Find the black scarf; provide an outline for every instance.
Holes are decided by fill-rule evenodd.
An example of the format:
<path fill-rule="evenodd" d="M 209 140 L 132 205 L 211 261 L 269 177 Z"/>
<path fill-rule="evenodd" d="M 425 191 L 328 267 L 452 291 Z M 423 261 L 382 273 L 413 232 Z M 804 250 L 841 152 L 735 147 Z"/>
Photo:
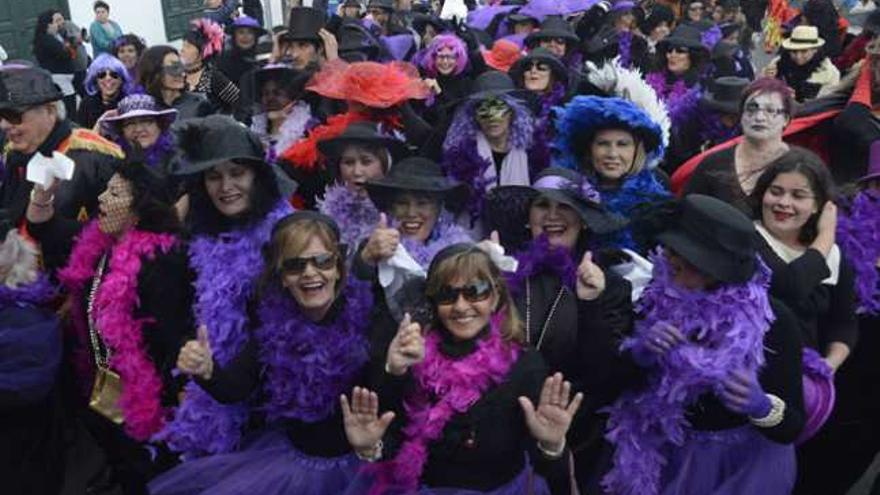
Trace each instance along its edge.
<path fill-rule="evenodd" d="M 808 63 L 803 66 L 799 66 L 793 62 L 789 54 L 785 51 L 780 57 L 778 68 L 778 78 L 786 82 L 795 92 L 795 99 L 800 102 L 817 97 L 819 85 L 812 83 L 808 83 L 807 81 L 823 62 L 824 58 L 823 52 L 820 50 L 816 54 Z"/>

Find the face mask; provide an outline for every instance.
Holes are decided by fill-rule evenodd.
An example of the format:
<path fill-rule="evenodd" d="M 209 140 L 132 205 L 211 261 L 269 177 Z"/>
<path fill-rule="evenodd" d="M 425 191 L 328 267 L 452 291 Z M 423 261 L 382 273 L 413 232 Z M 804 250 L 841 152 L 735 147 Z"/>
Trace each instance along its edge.
<path fill-rule="evenodd" d="M 495 121 L 500 120 L 507 116 L 511 111 L 511 109 L 507 103 L 500 99 L 496 98 L 491 98 L 480 103 L 476 110 L 476 119 L 482 121 Z"/>

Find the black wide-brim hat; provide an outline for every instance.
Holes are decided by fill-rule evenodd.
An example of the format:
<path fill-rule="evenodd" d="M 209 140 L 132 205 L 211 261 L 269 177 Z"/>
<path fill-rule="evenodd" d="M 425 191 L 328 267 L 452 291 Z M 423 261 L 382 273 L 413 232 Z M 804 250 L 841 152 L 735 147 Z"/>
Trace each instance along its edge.
<path fill-rule="evenodd" d="M 365 144 L 373 146 L 379 146 L 387 149 L 393 160 L 396 161 L 406 156 L 407 152 L 406 144 L 400 140 L 380 133 L 377 124 L 370 122 L 356 122 L 348 126 L 341 134 L 336 137 L 320 141 L 317 145 L 320 152 L 324 155 L 331 158 L 338 158 L 350 144 Z"/>
<path fill-rule="evenodd" d="M 726 76 L 715 79 L 709 86 L 708 90 L 704 92 L 701 98 L 701 104 L 706 107 L 725 114 L 738 114 L 741 100 L 743 92 L 749 83 L 749 79 L 733 76 Z"/>
<path fill-rule="evenodd" d="M 464 184 L 449 178 L 444 175 L 440 166 L 435 162 L 426 158 L 418 157 L 411 157 L 394 164 L 388 174 L 383 177 L 366 182 L 366 189 L 371 199 L 380 211 L 389 211 L 394 198 L 398 193 L 405 192 L 427 193 L 441 197 L 445 208 L 453 212 L 460 211 L 465 205 L 467 197 L 467 190 Z"/>
<path fill-rule="evenodd" d="M 657 235 L 657 240 L 674 251 L 701 272 L 722 283 L 739 284 L 744 283 L 751 279 L 757 267 L 756 256 L 756 230 L 751 220 L 734 207 L 713 197 L 691 193 L 681 200 L 679 213 L 674 224 Z"/>
<path fill-rule="evenodd" d="M 671 34 L 658 43 L 658 51 L 664 52 L 673 47 L 684 47 L 696 51 L 708 53 L 708 48 L 702 42 L 702 33 L 699 28 L 688 24 L 681 24 L 673 30 Z"/>
<path fill-rule="evenodd" d="M 11 110 L 22 111 L 30 107 L 63 99 L 63 93 L 53 81 L 50 73 L 41 68 L 20 64 L 0 68 L 0 110 Z"/>
<path fill-rule="evenodd" d="M 284 85 L 284 89 L 288 90 L 294 99 L 298 99 L 305 91 L 305 86 L 312 74 L 307 71 L 299 70 L 283 64 L 269 64 L 257 70 L 254 75 L 255 93 L 256 99 L 259 100 L 263 84 L 268 81 L 273 80 L 281 81 Z"/>
<path fill-rule="evenodd" d="M 471 87 L 471 92 L 466 99 L 471 100 L 482 100 L 509 94 L 517 95 L 521 91 L 517 89 L 511 76 L 506 73 L 494 70 L 489 70 L 479 75 L 474 81 Z"/>
<path fill-rule="evenodd" d="M 178 154 L 175 158 L 176 165 L 174 173 L 178 175 L 189 175 L 196 174 L 228 161 L 258 165 L 265 165 L 263 146 L 258 136 L 242 124 L 228 116 L 212 115 L 207 117 L 184 120 L 172 127 L 179 144 Z"/>
<path fill-rule="evenodd" d="M 541 24 L 538 30 L 531 33 L 524 39 L 524 44 L 529 47 L 533 46 L 543 39 L 559 38 L 564 39 L 573 46 L 581 40 L 574 32 L 566 21 L 561 16 L 548 16 Z"/>
<path fill-rule="evenodd" d="M 541 62 L 549 65 L 555 81 L 568 85 L 569 71 L 562 61 L 555 55 L 549 51 L 543 48 L 535 48 L 515 62 L 508 71 L 509 76 L 513 79 L 515 83 L 522 81 L 524 76 L 525 68 L 533 62 Z"/>

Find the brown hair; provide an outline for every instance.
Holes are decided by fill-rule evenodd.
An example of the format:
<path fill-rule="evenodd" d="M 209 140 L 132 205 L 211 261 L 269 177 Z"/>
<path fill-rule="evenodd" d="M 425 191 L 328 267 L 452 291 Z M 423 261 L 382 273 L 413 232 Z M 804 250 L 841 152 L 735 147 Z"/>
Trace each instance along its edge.
<path fill-rule="evenodd" d="M 340 247 L 340 242 L 335 232 L 328 224 L 314 219 L 305 218 L 279 226 L 273 233 L 264 253 L 265 266 L 261 278 L 260 289 L 261 293 L 273 286 L 280 287 L 281 269 L 284 259 L 300 256 L 314 237 L 318 238 L 330 252 L 336 256 L 337 269 L 339 273 L 339 280 L 333 292 L 338 295 L 344 286 L 347 274 L 346 266 L 346 258 Z"/>
<path fill-rule="evenodd" d="M 586 145 L 582 155 L 582 164 L 584 171 L 595 176 L 600 174 L 593 165 L 592 156 L 592 146 L 599 132 L 607 130 L 618 130 L 628 132 L 633 140 L 635 149 L 632 162 L 630 164 L 630 169 L 619 179 L 622 181 L 641 172 L 645 166 L 648 158 L 643 139 L 631 129 L 621 126 L 619 127 L 611 126 L 597 129 L 585 138 Z"/>
<path fill-rule="evenodd" d="M 440 292 L 441 288 L 457 277 L 470 280 L 477 279 L 491 283 L 498 297 L 498 306 L 494 311 L 504 311 L 505 317 L 501 329 L 502 337 L 508 341 L 514 341 L 521 344 L 525 343 L 523 322 L 520 318 L 506 282 L 499 269 L 486 253 L 474 245 L 468 249 L 452 254 L 436 262 L 436 266 L 431 267 L 426 287 L 426 294 L 430 300 Z M 441 327 L 440 323 L 435 316 L 434 327 Z"/>

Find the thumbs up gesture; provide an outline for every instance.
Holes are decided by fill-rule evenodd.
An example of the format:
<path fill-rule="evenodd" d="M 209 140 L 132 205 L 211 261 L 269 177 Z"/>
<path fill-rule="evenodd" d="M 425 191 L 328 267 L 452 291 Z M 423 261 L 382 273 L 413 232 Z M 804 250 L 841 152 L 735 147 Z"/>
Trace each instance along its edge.
<path fill-rule="evenodd" d="M 587 251 L 584 255 L 580 264 L 577 270 L 577 284 L 576 291 L 579 299 L 589 301 L 594 300 L 600 296 L 604 290 L 606 282 L 604 273 L 602 269 L 592 261 L 592 253 Z"/>
<path fill-rule="evenodd" d="M 406 373 L 409 367 L 422 361 L 425 355 L 425 340 L 422 334 L 421 327 L 418 323 L 412 322 L 410 314 L 406 313 L 399 326 L 397 333 L 391 342 L 388 350 L 386 362 L 386 371 L 396 376 L 400 376 Z"/>
<path fill-rule="evenodd" d="M 400 233 L 395 229 L 389 227 L 387 217 L 385 213 L 381 213 L 379 221 L 361 253 L 361 257 L 364 262 L 370 265 L 374 265 L 391 257 L 396 250 L 400 240 Z"/>
<path fill-rule="evenodd" d="M 177 367 L 180 371 L 189 375 L 193 375 L 198 376 L 206 380 L 210 380 L 213 370 L 213 357 L 207 334 L 207 328 L 204 324 L 197 328 L 197 339 L 186 342 L 179 353 L 177 361 Z"/>

